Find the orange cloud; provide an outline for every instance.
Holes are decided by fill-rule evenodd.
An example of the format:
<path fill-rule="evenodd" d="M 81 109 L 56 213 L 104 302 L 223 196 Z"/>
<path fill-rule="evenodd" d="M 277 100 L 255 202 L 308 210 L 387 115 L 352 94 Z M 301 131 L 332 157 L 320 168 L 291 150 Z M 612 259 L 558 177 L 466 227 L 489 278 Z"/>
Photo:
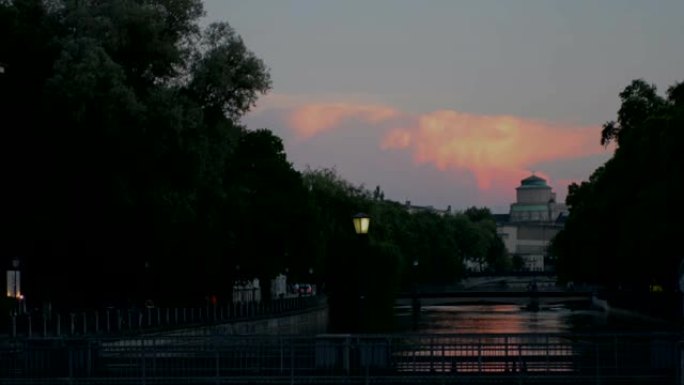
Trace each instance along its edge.
<path fill-rule="evenodd" d="M 378 123 L 392 118 L 398 115 L 398 111 L 390 107 L 375 105 L 365 105 L 345 103 L 313 103 L 295 109 L 288 115 L 287 122 L 300 139 L 307 139 L 331 129 L 340 124 L 343 120 L 350 119 L 357 119 L 371 123 Z"/>
<path fill-rule="evenodd" d="M 485 116 L 462 113 L 450 110 L 440 110 L 418 117 L 417 126 L 409 129 L 395 129 L 386 134 L 381 143 L 382 149 L 407 149 L 411 151 L 415 162 L 420 164 L 431 163 L 441 170 L 453 168 L 472 170 L 481 189 L 489 189 L 495 181 L 497 185 L 509 185 L 529 173 L 529 168 L 536 163 L 548 160 L 574 158 L 599 153 L 603 151 L 597 140 L 597 127 L 574 127 L 557 125 L 541 121 L 510 116 Z"/>
<path fill-rule="evenodd" d="M 544 121 L 503 115 L 480 115 L 464 113 L 452 110 L 441 110 L 419 115 L 412 115 L 378 103 L 320 102 L 287 99 L 286 123 L 301 141 L 332 130 L 342 128 L 345 121 L 356 120 L 378 128 L 380 148 L 384 150 L 404 150 L 410 152 L 415 164 L 431 164 L 440 170 L 468 170 L 475 178 L 483 196 L 494 190 L 513 191 L 510 186 L 517 186 L 520 180 L 530 174 L 535 164 L 547 161 L 579 158 L 606 152 L 598 143 L 599 128 L 556 124 Z M 559 184 L 555 190 L 567 188 Z M 388 126 L 396 128 L 387 130 Z"/>

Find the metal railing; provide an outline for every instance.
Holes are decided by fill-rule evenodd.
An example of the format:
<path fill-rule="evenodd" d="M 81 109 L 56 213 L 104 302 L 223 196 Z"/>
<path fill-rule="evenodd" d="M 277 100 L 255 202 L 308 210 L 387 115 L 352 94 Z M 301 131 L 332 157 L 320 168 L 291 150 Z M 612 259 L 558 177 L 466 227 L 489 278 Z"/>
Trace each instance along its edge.
<path fill-rule="evenodd" d="M 257 302 L 247 302 L 219 305 L 211 305 L 200 307 L 181 307 L 171 308 L 157 307 L 118 309 L 106 309 L 65 313 L 45 314 L 38 312 L 7 316 L 5 326 L 0 329 L 0 337 L 23 337 L 34 338 L 111 335 L 116 334 L 134 334 L 148 332 L 169 330 L 279 316 L 324 305 L 326 300 L 324 296 L 304 296 L 298 297 L 275 299 L 269 303 Z"/>
<path fill-rule="evenodd" d="M 0 344 L 0 384 L 56 382 L 89 384 L 110 383 L 144 384 L 161 383 L 393 383 L 480 383 L 503 382 L 528 383 L 584 383 L 679 384 L 681 353 L 680 336 L 671 334 L 486 334 L 451 335 L 320 335 L 308 337 L 284 336 L 223 336 L 217 333 L 212 336 L 194 337 L 65 338 L 7 339 Z"/>

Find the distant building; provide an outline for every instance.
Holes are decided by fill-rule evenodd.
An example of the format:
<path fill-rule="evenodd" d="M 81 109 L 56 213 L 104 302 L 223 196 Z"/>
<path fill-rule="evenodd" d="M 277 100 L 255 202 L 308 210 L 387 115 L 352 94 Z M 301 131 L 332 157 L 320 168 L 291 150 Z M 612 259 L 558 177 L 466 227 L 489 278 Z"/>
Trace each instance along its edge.
<path fill-rule="evenodd" d="M 522 257 L 525 270 L 532 271 L 546 271 L 545 260 L 548 255 L 548 248 L 550 241 L 563 227 L 567 213 L 567 208 L 565 204 L 557 203 L 555 194 L 543 178 L 533 175 L 522 180 L 520 186 L 516 188 L 516 202 L 511 204 L 509 214 L 498 214 L 494 216 L 497 223 L 497 232 L 502 239 L 510 255 Z"/>
<path fill-rule="evenodd" d="M 443 215 L 451 214 L 451 207 L 450 205 L 444 210 L 437 209 L 432 206 L 420 206 L 412 205 L 410 201 L 406 201 L 405 206 L 407 211 L 411 214 L 420 213 L 424 213 L 424 212 L 436 214 L 440 216 L 445 216 Z"/>

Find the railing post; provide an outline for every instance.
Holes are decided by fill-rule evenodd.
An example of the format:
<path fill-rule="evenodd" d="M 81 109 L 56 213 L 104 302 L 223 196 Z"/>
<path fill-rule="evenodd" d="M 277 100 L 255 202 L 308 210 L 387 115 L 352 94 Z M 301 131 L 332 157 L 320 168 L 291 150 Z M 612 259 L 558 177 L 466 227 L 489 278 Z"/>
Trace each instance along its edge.
<path fill-rule="evenodd" d="M 99 334 L 99 315 L 98 311 L 95 311 L 94 315 L 95 317 L 95 333 L 98 334 Z"/>
<path fill-rule="evenodd" d="M 343 339 L 335 340 L 331 339 L 328 343 L 334 346 L 339 340 L 339 346 L 342 346 L 341 359 L 342 367 L 344 375 L 349 376 L 351 375 L 350 366 L 350 359 L 351 343 L 350 336 L 346 335 Z"/>
<path fill-rule="evenodd" d="M 68 360 L 68 375 L 69 383 L 72 383 L 73 379 L 73 346 L 67 348 Z M 73 321 L 73 316 L 72 319 Z"/>
<path fill-rule="evenodd" d="M 141 372 L 142 378 L 142 383 L 146 385 L 146 356 L 145 343 L 145 339 L 143 336 L 141 339 L 141 368 L 142 374 Z"/>
<path fill-rule="evenodd" d="M 505 372 L 509 372 L 510 371 L 509 366 L 509 337 L 505 335 L 504 339 L 505 355 L 504 353 L 505 359 Z"/>
<path fill-rule="evenodd" d="M 614 357 L 615 373 L 616 375 L 620 375 L 619 370 L 618 349 L 618 343 L 617 336 L 613 336 L 613 347 Z"/>
<path fill-rule="evenodd" d="M 434 350 L 435 348 L 434 339 L 432 336 L 430 339 L 430 372 L 434 372 Z"/>
<path fill-rule="evenodd" d="M 74 313 L 70 313 L 70 332 L 72 336 L 75 334 L 75 315 Z"/>
<path fill-rule="evenodd" d="M 294 365 L 295 361 L 294 354 L 294 341 L 290 339 L 290 384 L 293 385 L 294 383 Z"/>
<path fill-rule="evenodd" d="M 110 317 L 110 312 L 108 308 L 106 311 L 106 327 L 107 333 L 109 333 L 111 332 Z"/>
<path fill-rule="evenodd" d="M 215 373 L 216 379 L 216 383 L 218 384 L 221 382 L 219 381 L 220 375 L 220 353 L 217 347 L 215 351 L 216 356 L 215 357 L 216 369 Z"/>
<path fill-rule="evenodd" d="M 42 319 L 43 321 L 43 337 L 47 337 L 47 318 L 44 314 Z"/>
<path fill-rule="evenodd" d="M 57 337 L 60 337 L 61 335 L 61 314 L 58 313 L 56 316 L 56 333 Z"/>
<path fill-rule="evenodd" d="M 282 374 L 284 371 L 284 346 L 283 337 L 281 336 L 279 336 L 280 346 L 280 373 Z"/>
<path fill-rule="evenodd" d="M 550 336 L 546 335 L 546 364 L 547 362 L 546 369 L 547 373 L 550 372 L 550 346 L 549 337 Z"/>
<path fill-rule="evenodd" d="M 595 349 L 596 357 L 595 380 L 596 384 L 600 384 L 600 358 L 599 360 L 600 350 L 599 341 L 595 341 L 595 345 L 596 347 Z"/>
<path fill-rule="evenodd" d="M 86 354 L 87 352 L 86 363 L 86 372 L 88 377 L 92 377 L 92 356 L 91 345 L 92 345 L 90 340 L 89 340 L 85 343 L 87 343 L 87 349 Z"/>
<path fill-rule="evenodd" d="M 480 337 L 478 337 L 478 370 L 479 374 L 482 374 L 482 341 Z"/>
<path fill-rule="evenodd" d="M 679 365 L 677 368 L 677 377 L 679 380 L 679 385 L 684 385 L 684 345 L 681 340 L 677 345 L 677 354 L 679 355 L 678 359 L 679 363 Z"/>
<path fill-rule="evenodd" d="M 86 335 L 87 333 L 87 324 L 86 313 L 84 312 L 82 313 L 83 327 L 83 335 Z"/>

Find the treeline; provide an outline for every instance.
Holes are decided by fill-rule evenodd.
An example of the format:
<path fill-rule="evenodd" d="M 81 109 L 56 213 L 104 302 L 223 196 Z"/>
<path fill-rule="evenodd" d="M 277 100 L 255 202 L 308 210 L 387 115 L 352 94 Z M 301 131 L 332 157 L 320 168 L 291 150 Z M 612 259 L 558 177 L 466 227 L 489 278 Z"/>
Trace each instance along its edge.
<path fill-rule="evenodd" d="M 678 83 L 669 88 L 665 97 L 658 95 L 656 87 L 641 80 L 635 80 L 620 93 L 621 104 L 616 121 L 605 123 L 601 135 L 601 143 L 605 145 L 614 144 L 616 148 L 612 158 L 596 170 L 587 181 L 569 186 L 567 202 L 570 207 L 570 214 L 565 227 L 553 241 L 553 252 L 559 257 L 558 270 L 562 279 L 595 283 L 609 288 L 674 291 L 682 271 L 680 264 L 684 255 L 678 242 L 684 228 L 682 199 L 684 192 L 684 153 L 681 148 L 684 141 L 684 84 Z"/>
<path fill-rule="evenodd" d="M 0 157 L 2 183 L 0 252 L 6 265 L 16 256 L 22 257 L 22 286 L 29 301 L 50 301 L 56 306 L 129 305 L 150 298 L 160 305 L 191 304 L 216 294 L 221 302 L 228 300 L 234 279 L 259 277 L 267 293 L 269 278 L 286 271 L 292 280 L 313 281 L 326 287 L 342 310 L 349 282 L 368 282 L 369 300 L 385 303 L 402 285 L 407 286 L 412 260 L 418 259 L 417 278 L 422 282 L 452 282 L 463 273 L 463 257 L 493 261 L 505 269 L 505 253 L 488 210 L 474 208 L 463 214 L 440 216 L 429 213 L 409 214 L 402 205 L 384 200 L 379 189 L 373 193 L 342 180 L 331 170 L 296 171 L 288 161 L 281 140 L 266 129 L 248 131 L 239 120 L 271 86 L 268 70 L 226 22 L 200 27 L 199 20 L 203 13 L 200 0 L 80 0 L 17 0 L 0 2 Z M 351 215 L 362 210 L 373 216 L 368 244 L 360 247 L 351 223 Z M 365 252 L 360 266 L 351 264 L 358 250 Z"/>
<path fill-rule="evenodd" d="M 411 213 L 404 204 L 383 200 L 384 193 L 378 187 L 372 192 L 344 181 L 332 170 L 308 170 L 303 175 L 304 184 L 309 192 L 309 202 L 315 225 L 309 238 L 312 255 L 323 264 L 331 308 L 332 326 L 342 329 L 346 327 L 335 323 L 359 320 L 370 330 L 385 330 L 391 323 L 394 297 L 399 289 L 409 293 L 414 284 L 455 284 L 464 275 L 464 259 L 478 261 L 494 270 L 510 270 L 511 264 L 503 243 L 496 233 L 496 225 L 490 211 L 484 208 L 471 208 L 462 213 L 447 213 L 427 210 Z M 352 215 L 358 212 L 367 213 L 371 218 L 369 235 L 366 240 L 353 232 Z M 366 299 L 360 306 L 355 300 L 360 295 Z"/>

